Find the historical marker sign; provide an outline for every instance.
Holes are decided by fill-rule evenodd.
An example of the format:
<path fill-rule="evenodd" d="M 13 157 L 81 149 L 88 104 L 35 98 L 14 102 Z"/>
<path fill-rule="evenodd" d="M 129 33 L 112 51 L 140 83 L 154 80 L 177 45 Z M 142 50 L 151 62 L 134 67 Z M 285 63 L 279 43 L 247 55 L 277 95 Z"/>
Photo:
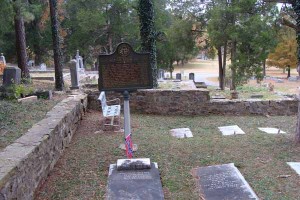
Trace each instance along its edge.
<path fill-rule="evenodd" d="M 120 43 L 113 54 L 109 55 L 100 55 L 98 60 L 99 64 L 99 80 L 98 84 L 101 91 L 127 91 L 139 89 L 148 89 L 153 88 L 152 74 L 152 70 L 150 64 L 150 53 L 138 53 L 134 52 L 132 48 L 129 44 L 125 43 Z"/>
<path fill-rule="evenodd" d="M 206 200 L 241 200 L 239 199 L 246 200 L 258 200 L 258 198 L 238 169 L 234 166 L 233 162 L 229 164 L 219 165 L 214 166 L 202 167 L 196 169 L 193 173 L 197 181 L 198 188 L 200 192 L 202 197 Z"/>

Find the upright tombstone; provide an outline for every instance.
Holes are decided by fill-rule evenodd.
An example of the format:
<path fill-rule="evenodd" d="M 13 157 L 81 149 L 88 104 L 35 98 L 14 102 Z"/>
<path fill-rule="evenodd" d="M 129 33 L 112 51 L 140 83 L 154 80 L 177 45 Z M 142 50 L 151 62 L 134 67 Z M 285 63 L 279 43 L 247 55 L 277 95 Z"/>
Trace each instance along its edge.
<path fill-rule="evenodd" d="M 115 91 L 123 93 L 124 97 L 124 136 L 127 159 L 123 160 L 118 160 L 117 163 L 110 166 L 107 191 L 107 199 L 111 200 L 126 199 L 153 199 L 164 200 L 163 192 L 158 169 L 156 164 L 150 162 L 150 159 L 132 159 L 133 153 L 133 147 L 131 137 L 130 117 L 129 96 L 129 92 L 139 89 L 148 89 L 153 88 L 152 73 L 150 62 L 150 53 L 136 53 L 128 43 L 122 43 L 117 46 L 116 51 L 110 55 L 100 55 L 98 60 L 99 66 L 99 78 L 98 83 L 100 91 Z"/>
<path fill-rule="evenodd" d="M 2 52 L 1 54 L 0 59 L 0 74 L 3 74 L 4 70 L 4 69 L 6 66 L 6 61 L 4 56 Z"/>
<path fill-rule="evenodd" d="M 77 63 L 75 59 L 74 59 L 70 61 L 69 61 L 68 65 L 70 69 L 71 81 L 71 85 L 70 89 L 72 90 L 73 89 L 79 89 L 79 76 L 77 67 Z"/>
<path fill-rule="evenodd" d="M 163 69 L 159 69 L 158 72 L 158 80 L 160 81 L 164 80 L 164 70 Z"/>
<path fill-rule="evenodd" d="M 194 82 L 195 78 L 195 74 L 193 73 L 189 73 L 189 80 L 193 80 Z"/>
<path fill-rule="evenodd" d="M 3 86 L 9 86 L 13 84 L 20 84 L 21 80 L 21 69 L 17 67 L 7 67 L 4 69 L 3 78 Z"/>
<path fill-rule="evenodd" d="M 84 73 L 85 69 L 84 71 L 83 59 L 79 54 L 79 50 L 77 50 L 76 57 L 77 67 L 78 71 Z"/>
<path fill-rule="evenodd" d="M 176 73 L 176 78 L 177 80 L 181 80 L 181 73 Z"/>
<path fill-rule="evenodd" d="M 43 64 L 40 64 L 40 70 L 42 71 L 46 71 L 47 69 L 47 67 L 45 63 L 41 63 Z"/>

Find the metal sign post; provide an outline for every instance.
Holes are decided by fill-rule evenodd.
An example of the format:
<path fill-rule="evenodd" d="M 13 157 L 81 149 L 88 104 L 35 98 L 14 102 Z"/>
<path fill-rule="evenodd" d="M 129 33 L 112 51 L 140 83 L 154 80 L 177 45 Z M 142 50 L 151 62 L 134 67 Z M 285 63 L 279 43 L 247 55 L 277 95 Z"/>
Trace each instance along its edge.
<path fill-rule="evenodd" d="M 149 89 L 153 88 L 153 82 L 152 71 L 150 61 L 150 53 L 136 53 L 131 46 L 127 43 L 120 43 L 117 47 L 115 52 L 109 55 L 99 55 L 98 61 L 99 65 L 99 74 L 98 85 L 100 91 L 109 91 L 122 92 L 124 99 L 124 126 L 125 145 L 127 158 L 133 158 L 133 144 L 132 144 L 130 120 L 129 95 L 129 91 L 134 91 L 138 89 Z"/>
<path fill-rule="evenodd" d="M 132 158 L 133 156 L 133 146 L 131 136 L 131 132 L 130 115 L 129 97 L 129 93 L 127 90 L 123 92 L 124 100 L 124 130 L 125 142 L 126 154 L 127 158 Z"/>

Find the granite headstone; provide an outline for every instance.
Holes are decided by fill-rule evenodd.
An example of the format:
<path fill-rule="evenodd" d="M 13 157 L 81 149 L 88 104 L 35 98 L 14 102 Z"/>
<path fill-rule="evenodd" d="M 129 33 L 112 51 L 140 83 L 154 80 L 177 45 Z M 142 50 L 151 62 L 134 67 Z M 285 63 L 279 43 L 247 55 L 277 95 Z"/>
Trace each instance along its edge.
<path fill-rule="evenodd" d="M 163 200 L 164 196 L 159 172 L 156 164 L 151 162 L 151 169 L 146 165 L 145 169 L 137 169 L 142 165 L 139 165 L 132 170 L 124 169 L 126 170 L 118 170 L 117 164 L 110 165 L 107 190 L 106 199 L 109 200 L 120 200 L 118 199 L 127 200 L 146 200 L 144 199 L 151 200 Z"/>
<path fill-rule="evenodd" d="M 242 175 L 239 170 L 235 167 L 233 163 L 229 163 L 231 164 L 227 164 L 212 166 L 196 168 L 193 173 L 194 177 L 196 178 L 199 191 L 202 197 L 206 200 L 258 200 L 257 196 Z"/>
<path fill-rule="evenodd" d="M 4 69 L 3 78 L 3 86 L 9 86 L 13 84 L 20 84 L 21 80 L 21 69 L 17 67 L 13 67 L 11 67 L 13 66 L 7 67 Z"/>

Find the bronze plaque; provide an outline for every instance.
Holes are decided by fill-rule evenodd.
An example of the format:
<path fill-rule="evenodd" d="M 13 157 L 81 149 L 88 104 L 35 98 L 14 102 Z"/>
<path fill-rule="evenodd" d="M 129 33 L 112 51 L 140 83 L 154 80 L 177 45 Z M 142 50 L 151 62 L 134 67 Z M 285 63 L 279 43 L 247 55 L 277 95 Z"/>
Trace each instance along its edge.
<path fill-rule="evenodd" d="M 150 53 L 138 53 L 134 52 L 132 48 L 129 44 L 125 43 L 120 43 L 113 54 L 109 55 L 100 55 L 98 60 L 99 66 L 99 78 L 98 83 L 100 91 L 120 91 L 142 89 L 148 89 L 153 88 L 152 76 L 152 72 L 150 64 Z"/>

